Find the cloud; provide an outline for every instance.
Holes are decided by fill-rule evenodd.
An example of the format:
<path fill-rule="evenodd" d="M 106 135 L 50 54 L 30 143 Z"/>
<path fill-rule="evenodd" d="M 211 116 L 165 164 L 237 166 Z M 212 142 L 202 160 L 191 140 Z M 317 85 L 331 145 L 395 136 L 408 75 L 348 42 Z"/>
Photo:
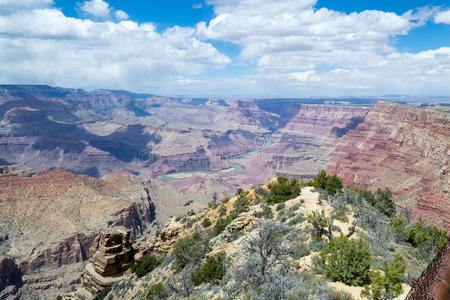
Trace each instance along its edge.
<path fill-rule="evenodd" d="M 442 93 L 450 93 L 450 87 L 446 87 L 442 78 L 449 78 L 448 47 L 415 54 L 399 52 L 392 44 L 393 38 L 408 34 L 411 29 L 423 25 L 436 14 L 437 8 L 425 7 L 409 11 L 402 15 L 384 11 L 368 10 L 360 12 L 344 13 L 325 8 L 315 9 L 317 0 L 211 0 L 207 3 L 214 6 L 215 18 L 208 22 L 200 22 L 196 28 L 199 38 L 207 40 L 224 40 L 239 45 L 242 49 L 237 62 L 254 64 L 255 68 L 252 80 L 240 76 L 248 87 L 265 94 L 275 91 L 292 95 L 343 94 L 372 94 L 396 93 L 414 91 L 418 93 L 433 89 Z M 237 90 L 240 86 L 234 80 L 235 88 L 229 86 L 225 89 Z M 267 85 L 272 87 L 267 91 Z"/>
<path fill-rule="evenodd" d="M 195 9 L 200 9 L 204 6 L 203 5 L 202 3 L 197 3 L 199 4 L 192 4 L 192 8 Z"/>
<path fill-rule="evenodd" d="M 125 12 L 121 10 L 118 10 L 114 12 L 115 16 L 117 20 L 125 20 L 129 19 L 129 15 Z"/>
<path fill-rule="evenodd" d="M 104 18 L 109 16 L 111 10 L 110 5 L 106 2 L 102 0 L 87 0 L 89 1 L 85 1 L 81 4 L 80 5 L 80 9 L 86 13 L 96 17 L 102 17 Z"/>
<path fill-rule="evenodd" d="M 0 75 L 0 82 L 52 84 L 62 86 L 92 88 L 117 88 L 165 93 L 170 93 L 175 82 L 170 80 L 175 76 L 193 76 L 207 70 L 220 68 L 230 63 L 230 59 L 214 48 L 211 44 L 199 41 L 195 36 L 195 30 L 191 28 L 173 27 L 159 33 L 151 23 L 138 23 L 131 21 L 123 21 L 116 23 L 108 21 L 102 22 L 67 17 L 58 9 L 48 8 L 28 11 L 17 11 L 8 15 L 0 15 L 0 64 L 2 68 Z"/>
<path fill-rule="evenodd" d="M 159 32 L 152 23 L 138 23 L 130 20 L 126 12 L 115 9 L 102 0 L 90 0 L 79 4 L 80 9 L 94 18 L 84 19 L 67 17 L 61 10 L 54 8 L 52 0 L 0 0 L 0 66 L 0 82 L 49 84 L 70 87 L 124 89 L 164 94 L 288 96 L 318 96 L 396 94 L 450 94 L 450 48 L 444 47 L 416 53 L 401 52 L 394 47 L 393 39 L 409 33 L 412 28 L 423 26 L 431 17 L 436 22 L 445 22 L 448 13 L 428 7 L 409 11 L 402 15 L 376 10 L 348 13 L 315 7 L 317 0 L 211 0 L 206 3 L 214 7 L 215 17 L 207 23 L 202 22 L 193 27 L 173 26 Z M 240 48 L 240 54 L 233 61 L 214 47 L 215 40 L 232 43 Z"/>
<path fill-rule="evenodd" d="M 347 14 L 323 8 L 316 11 L 313 6 L 317 1 L 307 0 L 285 0 L 281 1 L 271 0 L 244 0 L 240 1 L 220 0 L 213 0 L 212 3 L 217 16 L 207 24 L 203 23 L 198 24 L 197 29 L 198 35 L 204 39 L 214 39 L 230 41 L 242 47 L 241 55 L 243 59 L 255 60 L 260 68 L 292 68 L 296 69 L 304 65 L 326 63 L 333 64 L 354 61 L 359 57 L 365 61 L 367 53 L 386 53 L 394 50 L 388 43 L 390 37 L 398 35 L 405 35 L 416 24 L 410 20 L 417 18 L 410 13 L 404 16 L 380 11 L 364 11 L 360 13 Z"/>
<path fill-rule="evenodd" d="M 450 24 L 450 10 L 446 10 L 448 11 L 443 11 L 436 14 L 434 18 L 435 23 L 439 23 Z"/>

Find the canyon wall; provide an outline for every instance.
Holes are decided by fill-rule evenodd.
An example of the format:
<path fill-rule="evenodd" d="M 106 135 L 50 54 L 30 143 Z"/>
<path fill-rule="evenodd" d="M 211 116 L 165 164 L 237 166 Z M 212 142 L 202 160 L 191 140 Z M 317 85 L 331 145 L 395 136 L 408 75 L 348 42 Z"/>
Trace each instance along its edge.
<path fill-rule="evenodd" d="M 289 130 L 320 134 L 331 134 L 341 136 L 345 133 L 345 130 L 353 129 L 361 122 L 363 121 L 365 115 L 368 111 L 367 107 L 331 105 L 324 105 L 302 104 L 298 112 L 287 124 L 285 128 Z"/>
<path fill-rule="evenodd" d="M 0 175 L 0 257 L 5 263 L 0 264 L 0 274 L 6 274 L 1 279 L 1 285 L 11 285 L 4 290 L 20 298 L 27 299 L 38 296 L 44 299 L 52 298 L 62 290 L 66 290 L 79 281 L 89 254 L 88 250 L 99 229 L 111 226 L 123 226 L 130 230 L 135 236 L 148 232 L 154 227 L 165 223 L 169 215 L 175 215 L 188 209 L 183 206 L 186 200 L 181 196 L 145 179 L 126 175 L 112 175 L 102 179 L 73 174 L 61 168 L 57 168 L 51 171 L 25 177 L 10 173 Z M 8 167 L 18 173 L 30 174 L 24 171 L 19 173 L 19 167 Z"/>
<path fill-rule="evenodd" d="M 386 102 L 378 102 L 369 112 L 363 122 L 354 129 L 349 131 L 337 144 L 336 151 L 327 168 L 327 172 L 338 175 L 344 178 L 346 184 L 354 184 L 360 187 L 374 189 L 385 186 L 391 189 L 399 207 L 412 209 L 413 216 L 416 220 L 420 218 L 424 220 L 426 224 L 431 224 L 450 230 L 450 199 L 449 190 L 450 186 L 449 169 L 450 141 L 450 113 L 436 107 L 423 108 Z"/>

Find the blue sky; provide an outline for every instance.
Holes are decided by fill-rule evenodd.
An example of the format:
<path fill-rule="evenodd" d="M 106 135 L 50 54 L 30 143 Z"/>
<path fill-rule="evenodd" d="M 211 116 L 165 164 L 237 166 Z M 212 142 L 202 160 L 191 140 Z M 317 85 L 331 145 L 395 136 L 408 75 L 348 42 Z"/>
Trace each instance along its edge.
<path fill-rule="evenodd" d="M 129 1 L 107 0 L 0 0 L 0 62 L 4 67 L 0 74 L 0 82 L 11 83 L 47 84 L 90 89 L 107 88 L 175 95 L 232 96 L 323 96 L 405 94 L 434 96 L 450 94 L 450 4 L 443 0 L 378 1 L 310 0 L 211 0 L 205 1 L 167 0 Z"/>

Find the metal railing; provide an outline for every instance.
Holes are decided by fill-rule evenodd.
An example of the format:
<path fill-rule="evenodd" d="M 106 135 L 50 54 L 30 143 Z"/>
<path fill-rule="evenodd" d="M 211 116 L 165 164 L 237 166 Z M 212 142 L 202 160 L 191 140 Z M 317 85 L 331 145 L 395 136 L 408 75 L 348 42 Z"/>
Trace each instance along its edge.
<path fill-rule="evenodd" d="M 446 259 L 446 254 L 450 253 L 450 240 L 443 249 L 439 249 L 437 254 L 432 261 L 422 273 L 418 279 L 414 281 L 414 285 L 408 294 L 405 300 L 444 300 L 448 299 L 448 293 L 442 297 L 442 294 L 438 295 L 434 292 L 434 288 L 436 284 L 442 284 L 442 279 L 438 275 L 443 268 L 449 268 L 449 263 Z M 448 287 L 449 282 L 444 282 Z"/>

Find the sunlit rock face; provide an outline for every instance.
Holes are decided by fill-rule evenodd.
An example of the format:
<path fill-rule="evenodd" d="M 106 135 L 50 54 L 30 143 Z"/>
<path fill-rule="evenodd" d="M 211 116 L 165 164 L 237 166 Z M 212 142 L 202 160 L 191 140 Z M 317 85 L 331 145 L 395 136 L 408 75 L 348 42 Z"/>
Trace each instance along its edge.
<path fill-rule="evenodd" d="M 426 223 L 450 230 L 449 172 L 450 138 L 450 114 L 434 108 L 422 108 L 385 102 L 379 102 L 370 110 L 363 123 L 359 124 L 355 129 L 350 131 L 338 142 L 336 153 L 332 158 L 327 168 L 328 172 L 339 175 L 345 179 L 346 183 L 373 189 L 386 186 L 392 190 L 398 206 L 402 208 L 409 207 L 416 219 L 422 218 Z"/>

